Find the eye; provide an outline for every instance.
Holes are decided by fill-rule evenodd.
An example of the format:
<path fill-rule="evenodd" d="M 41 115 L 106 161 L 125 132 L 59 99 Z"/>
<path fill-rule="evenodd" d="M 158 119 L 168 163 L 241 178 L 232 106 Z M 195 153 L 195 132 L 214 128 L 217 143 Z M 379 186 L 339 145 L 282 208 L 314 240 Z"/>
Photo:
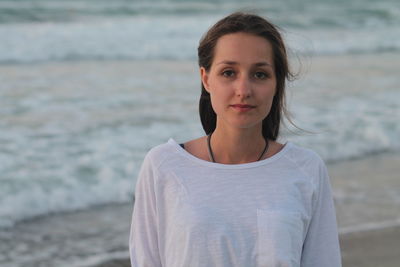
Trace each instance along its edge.
<path fill-rule="evenodd" d="M 264 72 L 259 72 L 261 71 L 257 72 L 254 74 L 254 76 L 255 78 L 260 79 L 264 79 L 268 78 L 268 74 Z"/>
<path fill-rule="evenodd" d="M 232 77 L 234 75 L 234 71 L 230 70 L 226 70 L 222 72 L 222 76 L 227 77 Z"/>

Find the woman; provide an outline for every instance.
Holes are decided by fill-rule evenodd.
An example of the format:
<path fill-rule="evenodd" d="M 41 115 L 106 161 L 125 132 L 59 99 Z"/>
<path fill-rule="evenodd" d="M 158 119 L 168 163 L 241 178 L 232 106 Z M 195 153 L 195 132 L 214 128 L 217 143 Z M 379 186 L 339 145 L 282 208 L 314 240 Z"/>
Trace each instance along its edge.
<path fill-rule="evenodd" d="M 150 150 L 145 158 L 137 181 L 130 239 L 130 252 L 132 267 L 158 266 L 177 267 L 220 266 L 297 266 L 334 267 L 341 266 L 341 262 L 335 211 L 327 171 L 324 163 L 316 153 L 289 142 L 282 144 L 277 142 L 282 113 L 285 113 L 284 99 L 285 81 L 290 76 L 285 47 L 280 34 L 272 24 L 255 14 L 234 13 L 217 22 L 201 40 L 198 51 L 202 88 L 200 103 L 200 116 L 206 136 L 179 145 L 173 139 Z"/>

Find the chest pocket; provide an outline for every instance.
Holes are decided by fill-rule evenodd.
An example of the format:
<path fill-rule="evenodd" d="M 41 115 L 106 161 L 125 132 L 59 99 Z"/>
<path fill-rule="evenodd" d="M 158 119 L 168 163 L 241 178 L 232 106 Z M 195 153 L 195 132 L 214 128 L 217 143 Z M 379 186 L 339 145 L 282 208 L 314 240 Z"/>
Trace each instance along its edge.
<path fill-rule="evenodd" d="M 258 267 L 296 267 L 300 266 L 300 262 L 303 242 L 303 222 L 300 212 L 292 212 L 257 209 L 258 249 Z"/>

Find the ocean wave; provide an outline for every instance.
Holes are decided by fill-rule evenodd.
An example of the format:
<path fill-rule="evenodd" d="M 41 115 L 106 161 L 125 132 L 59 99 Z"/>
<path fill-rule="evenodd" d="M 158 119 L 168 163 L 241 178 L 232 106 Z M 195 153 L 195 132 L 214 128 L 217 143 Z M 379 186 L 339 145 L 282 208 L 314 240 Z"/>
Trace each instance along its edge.
<path fill-rule="evenodd" d="M 0 64 L 21 63 L 30 63 L 54 61 L 107 60 L 133 60 L 166 59 L 177 60 L 196 59 L 197 46 L 200 38 L 207 29 L 218 18 L 211 16 L 183 16 L 177 17 L 161 16 L 156 18 L 147 16 L 136 16 L 138 17 L 113 20 L 105 20 L 88 22 L 54 23 L 39 23 L 0 25 Z M 395 52 L 400 51 L 400 27 L 385 27 L 375 26 L 373 35 L 370 28 L 362 29 L 333 29 L 329 30 L 311 29 L 299 29 L 285 28 L 283 32 L 290 49 L 297 53 L 310 55 L 375 53 L 391 51 Z"/>
<path fill-rule="evenodd" d="M 53 22 L 78 20 L 99 17 L 105 18 L 140 15 L 171 15 L 176 16 L 192 14 L 225 14 L 237 10 L 247 10 L 265 14 L 277 20 L 280 24 L 312 28 L 319 26 L 336 27 L 360 26 L 378 22 L 387 25 L 388 23 L 399 22 L 400 8 L 391 0 L 374 1 L 370 0 L 364 1 L 358 1 L 354 0 L 339 2 L 312 0 L 305 0 L 300 2 L 295 0 L 285 0 L 277 2 L 268 2 L 261 0 L 254 0 L 248 3 L 238 0 L 201 1 L 185 0 L 154 0 L 150 1 L 142 0 L 133 1 L 123 0 L 108 1 L 104 0 L 76 0 L 72 1 L 64 0 L 21 0 L 17 1 L 3 0 L 0 3 L 0 23 L 33 22 Z"/>
<path fill-rule="evenodd" d="M 329 54 L 350 54 L 390 52 L 400 51 L 400 8 L 390 0 L 364 2 L 355 0 L 339 3 L 328 1 L 307 0 L 303 1 L 287 0 L 276 2 L 268 2 L 257 0 L 247 3 L 240 1 L 195 1 L 173 0 L 134 1 L 120 0 L 113 1 L 99 0 L 76 0 L 72 1 L 58 0 L 21 0 L 17 1 L 3 0 L 0 5 L 0 64 L 19 64 L 54 61 L 106 60 L 195 59 L 198 41 L 204 32 L 216 21 L 223 16 L 233 11 L 240 10 L 255 12 L 268 18 L 283 29 L 291 49 L 297 53 L 322 55 Z"/>

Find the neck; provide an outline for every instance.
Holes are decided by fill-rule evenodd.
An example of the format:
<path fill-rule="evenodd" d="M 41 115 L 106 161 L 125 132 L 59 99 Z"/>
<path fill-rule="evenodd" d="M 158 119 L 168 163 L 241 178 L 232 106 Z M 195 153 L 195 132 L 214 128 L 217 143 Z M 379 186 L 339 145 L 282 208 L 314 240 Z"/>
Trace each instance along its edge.
<path fill-rule="evenodd" d="M 262 136 L 261 127 L 254 129 L 242 129 L 233 131 L 223 130 L 217 127 L 213 133 L 210 142 L 215 161 L 215 162 L 225 164 L 240 164 L 254 162 L 258 160 L 266 144 L 264 137 Z"/>

